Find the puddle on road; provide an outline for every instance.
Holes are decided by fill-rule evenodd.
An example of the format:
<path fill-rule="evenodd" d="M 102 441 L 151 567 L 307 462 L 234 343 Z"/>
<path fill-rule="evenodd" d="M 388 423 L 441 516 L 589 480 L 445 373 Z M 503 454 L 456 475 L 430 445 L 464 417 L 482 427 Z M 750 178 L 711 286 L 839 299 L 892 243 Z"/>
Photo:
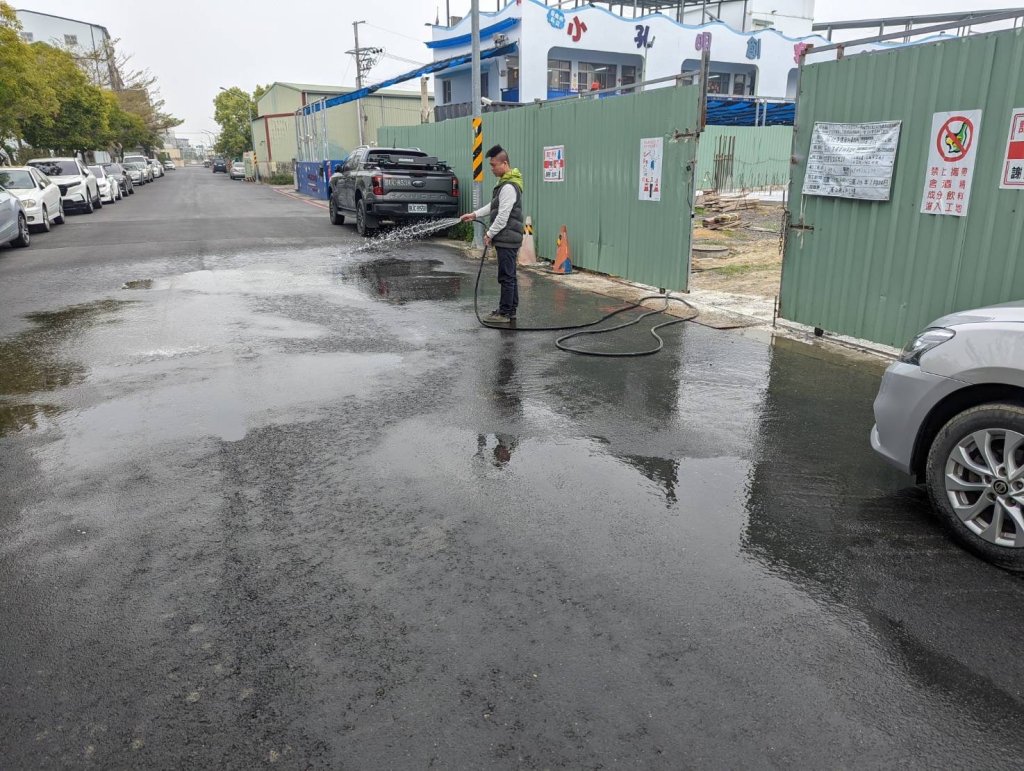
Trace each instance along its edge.
<path fill-rule="evenodd" d="M 445 300 L 458 299 L 467 274 L 436 269 L 444 264 L 440 259 L 420 259 L 406 260 L 395 258 L 382 258 L 352 265 L 342 274 L 345 279 L 352 280 L 373 296 L 399 303 L 422 300 Z"/>
<path fill-rule="evenodd" d="M 153 279 L 140 279 L 138 280 L 132 280 L 124 283 L 121 288 L 130 290 L 143 289 L 147 290 L 152 288 L 153 284 Z"/>
<path fill-rule="evenodd" d="M 127 302 L 123 301 L 104 300 L 87 304 L 73 306 L 57 311 L 27 314 L 26 318 L 33 323 L 30 328 L 13 337 L 0 340 L 0 436 L 26 428 L 37 428 L 43 417 L 54 417 L 61 409 L 53 405 L 16 403 L 16 397 L 63 388 L 83 380 L 86 370 L 81 363 L 63 358 L 59 354 L 59 349 L 72 337 L 87 327 L 105 322 Z"/>

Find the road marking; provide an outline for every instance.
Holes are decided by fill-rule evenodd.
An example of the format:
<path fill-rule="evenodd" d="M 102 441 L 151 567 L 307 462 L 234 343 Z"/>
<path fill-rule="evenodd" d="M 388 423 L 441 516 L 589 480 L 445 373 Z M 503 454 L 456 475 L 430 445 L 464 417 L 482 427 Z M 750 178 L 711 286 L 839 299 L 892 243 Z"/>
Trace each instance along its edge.
<path fill-rule="evenodd" d="M 316 201 L 300 196 L 289 191 L 276 188 L 272 188 L 275 192 L 292 199 L 298 201 L 311 205 L 317 208 L 325 210 L 329 208 L 327 203 Z"/>

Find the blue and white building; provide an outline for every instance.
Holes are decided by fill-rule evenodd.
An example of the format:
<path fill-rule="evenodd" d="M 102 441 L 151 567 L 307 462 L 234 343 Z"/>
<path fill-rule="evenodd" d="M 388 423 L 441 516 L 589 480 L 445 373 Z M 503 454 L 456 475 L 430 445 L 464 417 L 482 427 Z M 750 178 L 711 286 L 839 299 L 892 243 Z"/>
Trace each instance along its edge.
<path fill-rule="evenodd" d="M 481 46 L 485 51 L 514 43 L 514 52 L 483 61 L 481 95 L 494 102 L 524 103 L 576 94 L 590 90 L 628 86 L 643 81 L 691 73 L 698 71 L 703 50 L 710 51 L 709 92 L 731 97 L 792 98 L 796 95 L 798 58 L 807 46 L 828 44 L 826 38 L 812 34 L 814 0 L 722 0 L 715 2 L 652 0 L 582 3 L 571 0 L 511 0 L 498 12 L 481 14 Z M 434 84 L 438 117 L 466 112 L 445 109 L 467 104 L 472 100 L 469 64 L 437 72 Z M 428 45 L 436 62 L 471 52 L 470 18 L 463 18 L 451 26 L 434 26 Z M 887 44 L 873 44 L 850 49 L 847 53 L 882 48 Z M 835 51 L 820 54 L 821 58 L 834 58 Z"/>

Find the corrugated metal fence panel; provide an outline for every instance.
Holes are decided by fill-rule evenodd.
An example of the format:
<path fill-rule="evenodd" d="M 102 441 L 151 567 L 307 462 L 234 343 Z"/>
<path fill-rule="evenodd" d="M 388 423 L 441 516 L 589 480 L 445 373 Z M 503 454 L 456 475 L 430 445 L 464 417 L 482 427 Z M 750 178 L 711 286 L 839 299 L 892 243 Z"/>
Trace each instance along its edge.
<path fill-rule="evenodd" d="M 998 189 L 1012 108 L 1024 106 L 1024 30 L 1010 30 L 806 66 L 802 77 L 797 119 L 796 154 L 805 161 L 814 122 L 903 121 L 890 202 L 877 203 L 800 195 L 806 163 L 795 165 L 790 192 L 792 219 L 814 227 L 814 231 L 790 231 L 786 246 L 781 295 L 783 318 L 874 341 L 898 346 L 937 317 L 951 311 L 1024 298 L 1024 191 Z M 984 110 L 974 150 L 977 154 L 968 215 L 963 217 L 920 214 L 921 200 L 926 174 L 933 112 L 978 109 Z"/>
<path fill-rule="evenodd" d="M 714 163 L 720 137 L 736 137 L 731 190 L 785 187 L 789 181 L 793 128 L 788 126 L 744 127 L 707 126 L 701 137 L 698 158 L 696 183 L 697 189 L 712 189 L 715 171 Z"/>
<path fill-rule="evenodd" d="M 553 259 L 560 225 L 567 225 L 574 265 L 659 287 L 678 290 L 687 288 L 693 170 L 696 160 L 696 143 L 692 138 L 673 141 L 674 134 L 695 132 L 699 117 L 699 87 L 677 87 L 603 100 L 576 100 L 528 106 L 484 116 L 484 147 L 501 143 L 525 177 L 525 210 L 533 218 L 538 255 Z M 416 145 L 451 162 L 459 175 L 464 210 L 470 209 L 470 118 L 463 118 L 413 127 L 386 127 L 378 132 L 379 145 Z M 663 182 L 661 202 L 639 201 L 640 138 L 664 137 Z M 543 182 L 543 147 L 565 146 L 566 170 L 564 183 Z M 494 181 L 489 174 L 483 190 L 487 201 Z"/>

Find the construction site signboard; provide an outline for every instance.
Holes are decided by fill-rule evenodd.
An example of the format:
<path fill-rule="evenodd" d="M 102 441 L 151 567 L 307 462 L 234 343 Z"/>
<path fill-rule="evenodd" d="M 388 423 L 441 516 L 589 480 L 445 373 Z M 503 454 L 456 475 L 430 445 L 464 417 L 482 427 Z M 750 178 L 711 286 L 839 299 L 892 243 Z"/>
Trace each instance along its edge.
<path fill-rule="evenodd" d="M 889 201 L 893 174 L 902 121 L 846 123 L 814 122 L 802 193 L 808 195 L 876 201 Z"/>
<path fill-rule="evenodd" d="M 1012 109 L 1009 133 L 1004 160 L 1003 171 L 1000 181 L 1000 189 L 1024 189 L 1024 107 Z"/>
<path fill-rule="evenodd" d="M 543 181 L 548 182 L 565 182 L 565 148 L 563 144 L 558 146 L 543 146 Z"/>
<path fill-rule="evenodd" d="M 926 167 L 921 207 L 921 213 L 939 215 L 966 216 L 968 208 L 975 167 L 982 114 L 982 110 L 962 110 L 958 111 L 934 113 L 928 142 L 929 155 Z"/>
<path fill-rule="evenodd" d="M 663 137 L 641 138 L 640 160 L 639 197 L 640 201 L 661 201 L 662 176 Z"/>

